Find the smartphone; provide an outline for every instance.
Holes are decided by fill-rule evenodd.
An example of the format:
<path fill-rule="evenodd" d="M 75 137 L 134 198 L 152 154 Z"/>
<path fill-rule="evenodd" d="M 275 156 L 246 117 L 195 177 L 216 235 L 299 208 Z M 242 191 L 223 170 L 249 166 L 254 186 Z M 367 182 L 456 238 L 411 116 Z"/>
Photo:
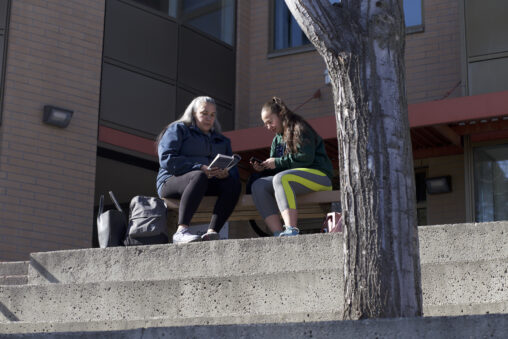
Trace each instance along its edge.
<path fill-rule="evenodd" d="M 249 160 L 250 163 L 262 163 L 263 161 L 255 157 L 251 157 Z"/>

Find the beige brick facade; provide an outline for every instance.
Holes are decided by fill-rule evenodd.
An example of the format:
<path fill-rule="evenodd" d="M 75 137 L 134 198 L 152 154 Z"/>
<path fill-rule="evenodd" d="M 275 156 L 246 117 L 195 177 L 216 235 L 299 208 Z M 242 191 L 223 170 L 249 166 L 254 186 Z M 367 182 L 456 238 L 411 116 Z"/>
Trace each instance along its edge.
<path fill-rule="evenodd" d="M 313 99 L 296 112 L 307 118 L 334 114 L 332 97 L 330 87 L 325 85 L 325 79 L 324 74 L 325 66 L 323 61 L 316 51 L 310 51 L 278 57 L 268 57 L 269 49 L 269 0 L 254 1 L 246 0 L 241 2 L 238 8 L 239 28 L 236 35 L 239 42 L 237 60 L 237 79 L 241 77 L 242 81 L 237 82 L 237 93 L 247 94 L 236 97 L 236 106 L 242 110 L 237 110 L 237 114 L 242 116 L 238 120 L 237 129 L 257 126 L 261 124 L 260 116 L 260 107 L 273 96 L 280 96 L 291 108 L 295 109 L 306 100 L 312 97 L 316 90 L 321 89 L 321 99 Z M 250 15 L 248 24 L 239 22 L 246 15 Z M 244 62 L 248 62 L 248 67 L 245 67 Z M 244 55 L 250 55 L 246 59 Z"/>
<path fill-rule="evenodd" d="M 269 21 L 270 1 L 266 0 L 256 1 L 244 0 L 239 2 L 237 39 L 238 43 L 237 68 L 237 115 L 237 129 L 260 125 L 259 115 L 262 104 L 274 95 L 282 97 L 291 108 L 296 108 L 312 96 L 316 90 L 321 88 L 322 98 L 310 101 L 297 112 L 307 118 L 317 117 L 334 114 L 331 87 L 325 86 L 324 77 L 325 64 L 316 51 L 310 51 L 275 57 L 269 57 Z M 407 92 L 409 103 L 440 99 L 448 93 L 461 79 L 459 3 L 453 0 L 424 0 L 424 31 L 407 35 L 406 44 L 406 71 Z M 449 97 L 461 96 L 460 86 L 449 95 Z"/>
<path fill-rule="evenodd" d="M 462 96 L 462 89 L 465 84 L 465 80 L 461 80 L 461 52 L 460 5 L 458 0 L 424 0 L 423 4 L 424 22 L 424 32 L 406 35 L 406 89 L 409 103 L 415 103 L 443 99 L 447 94 L 448 98 Z M 454 88 L 460 82 L 459 87 Z"/>
<path fill-rule="evenodd" d="M 95 168 L 96 157 L 104 10 L 104 0 L 74 1 L 42 0 L 12 0 L 2 123 L 0 127 L 0 254 L 0 260 L 26 260 L 30 252 L 60 249 L 89 247 L 91 243 Z M 64 129 L 42 124 L 43 106 L 47 104 L 73 110 L 74 115 L 69 126 Z"/>

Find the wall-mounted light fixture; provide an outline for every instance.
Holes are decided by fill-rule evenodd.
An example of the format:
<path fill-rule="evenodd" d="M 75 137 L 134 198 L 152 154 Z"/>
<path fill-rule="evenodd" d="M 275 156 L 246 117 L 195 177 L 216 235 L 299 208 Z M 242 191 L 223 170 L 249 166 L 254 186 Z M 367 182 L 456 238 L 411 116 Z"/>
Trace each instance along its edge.
<path fill-rule="evenodd" d="M 443 176 L 439 177 L 429 178 L 425 179 L 427 193 L 430 194 L 448 193 L 451 192 L 451 176 Z"/>
<path fill-rule="evenodd" d="M 44 108 L 43 118 L 43 122 L 47 124 L 57 126 L 63 128 L 69 124 L 73 114 L 73 111 L 56 107 L 49 105 L 45 105 Z"/>

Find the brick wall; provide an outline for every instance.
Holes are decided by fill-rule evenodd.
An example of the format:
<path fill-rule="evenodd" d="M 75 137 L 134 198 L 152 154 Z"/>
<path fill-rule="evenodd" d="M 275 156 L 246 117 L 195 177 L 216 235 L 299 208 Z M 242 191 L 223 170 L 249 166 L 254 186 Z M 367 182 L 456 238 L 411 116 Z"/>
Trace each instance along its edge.
<path fill-rule="evenodd" d="M 425 32 L 406 35 L 406 89 L 409 103 L 431 101 L 441 99 L 451 91 L 461 79 L 461 42 L 459 6 L 459 1 L 453 0 L 423 0 L 424 10 L 423 8 Z M 462 89 L 465 84 L 464 80 L 448 97 L 455 97 L 462 96 Z"/>
<path fill-rule="evenodd" d="M 282 98 L 290 108 L 294 109 L 312 96 L 317 89 L 321 88 L 322 99 L 314 99 L 301 108 L 296 112 L 307 118 L 334 114 L 330 87 L 325 86 L 323 73 L 325 69 L 324 62 L 317 52 L 313 51 L 277 57 L 268 58 L 269 20 L 269 1 L 240 1 L 239 9 L 239 27 L 237 34 L 239 41 L 247 40 L 250 47 L 247 70 L 243 71 L 241 82 L 237 82 L 238 93 L 248 92 L 248 96 L 237 96 L 237 107 L 246 107 L 247 111 L 241 111 L 237 110 L 237 114 L 243 116 L 238 121 L 237 129 L 261 125 L 260 114 L 261 106 L 274 95 Z M 242 28 L 240 21 L 246 15 L 250 15 L 249 29 Z M 245 63 L 245 57 L 242 57 L 242 49 L 237 56 L 237 64 Z"/>
<path fill-rule="evenodd" d="M 322 98 L 309 102 L 297 112 L 307 118 L 334 114 L 331 90 L 328 86 L 323 87 L 325 65 L 318 53 L 313 51 L 271 58 L 268 57 L 269 31 L 269 1 L 245 1 L 239 1 L 238 16 L 238 43 L 237 69 L 239 74 L 237 80 L 237 115 L 239 115 L 236 128 L 252 127 L 260 124 L 260 106 L 273 95 L 281 96 L 291 108 L 295 108 L 313 95 L 316 90 L 321 88 Z M 459 4 L 456 0 L 424 0 L 424 32 L 407 35 L 406 46 L 406 70 L 407 92 L 409 103 L 435 100 L 441 98 L 461 80 Z M 461 96 L 461 88 L 457 88 L 448 97 Z M 243 20 L 249 16 L 248 23 Z M 244 67 L 248 61 L 248 70 Z M 244 56 L 250 54 L 249 59 Z"/>
<path fill-rule="evenodd" d="M 236 128 L 249 126 L 249 106 L 249 97 L 250 87 L 249 78 L 250 52 L 251 52 L 249 39 L 250 25 L 250 0 L 245 1 L 237 1 L 237 21 L 236 60 L 236 76 L 235 101 L 236 99 L 235 108 L 236 112 L 235 117 L 235 124 Z"/>
<path fill-rule="evenodd" d="M 30 252 L 91 246 L 94 184 L 101 66 L 104 8 L 104 0 L 12 0 L 2 124 L 0 130 L 0 260 L 26 260 Z M 75 111 L 69 127 L 62 129 L 42 124 L 42 110 L 45 103 Z"/>

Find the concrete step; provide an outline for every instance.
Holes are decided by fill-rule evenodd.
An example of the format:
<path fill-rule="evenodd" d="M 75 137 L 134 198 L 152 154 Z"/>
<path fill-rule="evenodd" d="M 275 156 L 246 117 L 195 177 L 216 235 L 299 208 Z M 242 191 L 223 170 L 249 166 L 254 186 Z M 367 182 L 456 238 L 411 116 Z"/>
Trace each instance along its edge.
<path fill-rule="evenodd" d="M 421 263 L 472 261 L 478 261 L 496 259 L 508 258 L 508 221 L 500 222 L 472 223 L 425 226 L 419 227 L 420 252 L 420 259 Z"/>
<path fill-rule="evenodd" d="M 192 326 L 167 323 L 163 320 L 147 321 L 134 321 L 92 322 L 76 324 L 50 323 L 45 328 L 37 327 L 32 324 L 0 324 L 0 332 L 3 338 L 42 338 L 46 339 L 61 338 L 68 338 L 93 339 L 97 338 L 114 339 L 147 339 L 164 338 L 168 339 L 193 338 L 221 339 L 254 338 L 274 339 L 289 338 L 295 339 L 302 338 L 368 338 L 445 339 L 483 338 L 505 339 L 508 332 L 508 315 L 504 314 L 491 315 L 444 317 L 399 318 L 387 319 L 372 319 L 357 321 L 333 321 L 282 323 L 234 324 Z"/>
<path fill-rule="evenodd" d="M 302 271 L 218 277 L 187 278 L 141 281 L 115 281 L 73 284 L 52 284 L 0 287 L 0 303 L 3 309 L 0 315 L 0 322 L 16 321 L 33 322 L 38 321 L 49 322 L 54 321 L 61 322 L 102 320 L 106 321 L 163 318 L 179 319 L 190 318 L 236 318 L 251 322 L 251 316 L 277 316 L 291 314 L 311 314 L 319 320 L 323 313 L 341 314 L 343 298 L 343 271 L 339 268 Z M 422 279 L 424 314 L 428 316 L 441 315 L 480 314 L 497 312 L 508 313 L 507 258 L 489 261 L 469 263 L 465 262 L 422 264 Z"/>
<path fill-rule="evenodd" d="M 21 261 L 19 262 L 0 262 L 0 285 L 23 285 L 27 283 L 28 279 L 28 267 L 29 261 Z"/>
<path fill-rule="evenodd" d="M 154 280 L 195 277 L 241 276 L 316 269 L 324 269 L 342 267 L 342 234 L 316 234 L 287 238 L 263 238 L 213 241 L 200 243 L 108 248 L 104 249 L 91 249 L 38 253 L 32 253 L 29 271 L 29 284 L 36 284 L 111 281 Z"/>
<path fill-rule="evenodd" d="M 282 314 L 333 313 L 340 311 L 342 300 L 342 273 L 335 269 L 277 273 L 261 275 L 176 279 L 145 281 L 126 281 L 73 284 L 60 284 L 13 286 L 0 286 L 0 303 L 3 309 L 0 313 L 0 322 L 49 322 L 133 320 L 162 318 L 181 319 L 225 317 L 237 318 L 249 321 L 249 316 L 277 316 Z"/>
<path fill-rule="evenodd" d="M 32 254 L 29 270 L 29 283 L 33 284 L 137 280 L 154 280 L 184 277 L 208 277 L 232 275 L 266 274 L 274 272 L 332 268 L 341 268 L 343 260 L 342 234 L 315 234 L 282 239 L 268 238 L 217 241 L 184 245 L 168 245 L 146 246 L 123 248 L 91 249 L 38 253 Z M 490 223 L 427 226 L 419 228 L 421 263 L 462 262 L 508 258 L 508 222 L 494 222 Z"/>
<path fill-rule="evenodd" d="M 298 322 L 341 319 L 343 287 L 342 280 L 342 234 L 319 234 L 280 239 L 272 238 L 218 241 L 183 245 L 167 245 L 38 253 L 33 255 L 29 269 L 32 285 L 22 286 L 0 286 L 0 333 L 26 331 L 88 331 L 98 329 L 88 324 L 103 324 L 100 330 L 131 329 L 148 326 L 177 326 L 217 324 L 237 324 Z M 420 228 L 424 312 L 426 316 L 497 313 L 508 313 L 508 251 L 506 239 L 508 223 L 489 223 L 433 226 Z"/>

